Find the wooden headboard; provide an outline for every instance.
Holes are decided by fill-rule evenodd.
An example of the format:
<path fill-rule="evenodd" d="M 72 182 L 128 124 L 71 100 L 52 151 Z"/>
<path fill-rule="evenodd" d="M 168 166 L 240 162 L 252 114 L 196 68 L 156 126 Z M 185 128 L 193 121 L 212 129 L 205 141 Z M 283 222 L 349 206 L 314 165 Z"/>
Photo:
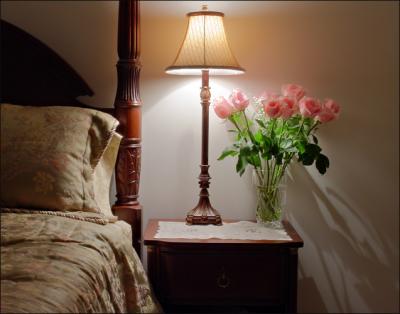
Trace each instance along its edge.
<path fill-rule="evenodd" d="M 116 164 L 116 178 L 117 200 L 113 208 L 114 214 L 131 225 L 133 233 L 133 245 L 140 257 L 141 253 L 141 235 L 142 225 L 141 206 L 138 200 L 139 192 L 141 145 L 141 102 L 139 94 L 140 55 L 139 16 L 139 0 L 120 0 L 119 5 L 118 32 L 118 50 L 119 60 L 117 64 L 118 82 L 114 108 L 99 108 L 83 104 L 76 99 L 81 96 L 94 94 L 88 85 L 76 71 L 55 52 L 42 42 L 19 28 L 5 21 L 1 20 L 1 79 L 0 102 L 34 106 L 71 106 L 97 109 L 114 115 L 120 121 L 119 133 L 123 135 Z"/>
<path fill-rule="evenodd" d="M 36 106 L 63 105 L 69 106 L 74 105 L 83 105 L 76 100 L 77 97 L 86 95 L 91 96 L 93 92 L 85 81 L 80 77 L 78 73 L 57 54 L 47 46 L 36 38 L 17 27 L 1 19 L 1 101 L 24 105 Z"/>

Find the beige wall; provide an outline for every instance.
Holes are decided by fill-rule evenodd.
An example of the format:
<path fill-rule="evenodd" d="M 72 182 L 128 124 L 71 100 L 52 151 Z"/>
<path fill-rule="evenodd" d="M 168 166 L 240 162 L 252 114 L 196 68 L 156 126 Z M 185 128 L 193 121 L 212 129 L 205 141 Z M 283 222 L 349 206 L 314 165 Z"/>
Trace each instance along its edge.
<path fill-rule="evenodd" d="M 398 196 L 399 144 L 398 2 L 231 2 L 209 2 L 209 8 L 226 12 L 226 26 L 233 50 L 247 72 L 244 76 L 211 79 L 212 95 L 225 94 L 233 87 L 239 87 L 253 95 L 264 89 L 277 90 L 282 83 L 293 82 L 302 84 L 314 95 L 322 98 L 330 96 L 342 104 L 343 112 L 340 120 L 321 128 L 319 135 L 321 146 L 332 161 L 326 176 L 320 176 L 315 170 L 293 165 L 288 190 L 288 217 L 305 241 L 305 246 L 300 252 L 299 281 L 299 312 L 395 312 L 399 310 L 399 200 Z M 150 218 L 180 218 L 196 203 L 198 191 L 196 179 L 200 155 L 200 129 L 199 78 L 166 76 L 162 70 L 172 62 L 182 38 L 186 22 L 183 15 L 186 11 L 199 9 L 201 3 L 143 2 L 142 7 L 142 56 L 143 66 L 141 86 L 143 102 L 143 152 L 141 198 L 144 208 L 144 224 Z M 58 1 L 32 2 L 1 2 L 2 18 L 24 28 L 54 48 L 86 79 L 97 95 L 91 99 L 84 99 L 88 103 L 111 106 L 115 94 L 116 30 L 117 4 L 113 2 L 62 2 Z M 217 162 L 216 158 L 229 141 L 225 125 L 211 114 L 210 121 L 211 139 L 210 152 L 212 201 L 225 218 L 253 219 L 255 199 L 248 172 L 242 179 L 234 173 L 234 160 Z"/>

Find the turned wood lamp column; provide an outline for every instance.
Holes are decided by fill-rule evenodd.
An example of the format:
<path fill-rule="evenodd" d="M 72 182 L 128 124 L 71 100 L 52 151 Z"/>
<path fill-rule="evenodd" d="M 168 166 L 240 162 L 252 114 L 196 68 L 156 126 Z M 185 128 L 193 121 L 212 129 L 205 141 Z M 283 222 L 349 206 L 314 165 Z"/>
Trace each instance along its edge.
<path fill-rule="evenodd" d="M 200 166 L 201 170 L 199 177 L 200 192 L 198 205 L 188 213 L 186 219 L 187 224 L 214 224 L 218 225 L 222 224 L 221 216 L 217 210 L 213 208 L 210 202 L 208 189 L 209 187 L 211 178 L 208 171 L 209 167 L 208 160 L 209 134 L 209 113 L 210 99 L 211 95 L 209 85 L 209 70 L 202 70 L 202 85 L 200 94 L 202 109 L 202 141 L 201 164 Z"/>
<path fill-rule="evenodd" d="M 187 224 L 213 224 L 218 225 L 222 224 L 222 219 L 218 211 L 211 206 L 208 190 L 210 184 L 210 180 L 208 159 L 209 137 L 209 110 L 211 94 L 209 84 L 209 75 L 228 75 L 244 73 L 244 69 L 240 67 L 232 53 L 226 38 L 223 22 L 224 14 L 220 12 L 208 11 L 207 6 L 203 6 L 202 11 L 192 12 L 187 14 L 189 19 L 185 38 L 175 59 L 172 66 L 166 68 L 166 73 L 170 74 L 187 75 L 202 75 L 202 85 L 200 94 L 202 109 L 202 137 L 201 172 L 199 176 L 200 193 L 198 205 L 188 212 L 186 219 Z"/>

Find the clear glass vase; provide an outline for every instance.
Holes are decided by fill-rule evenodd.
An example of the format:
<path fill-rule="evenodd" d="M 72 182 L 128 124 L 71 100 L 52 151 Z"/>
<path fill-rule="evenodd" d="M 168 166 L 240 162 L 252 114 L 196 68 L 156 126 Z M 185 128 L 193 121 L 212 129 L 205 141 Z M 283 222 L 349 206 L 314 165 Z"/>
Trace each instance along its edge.
<path fill-rule="evenodd" d="M 281 172 L 284 171 L 278 167 L 268 165 L 264 169 L 253 170 L 253 182 L 256 188 L 257 197 L 256 218 L 257 222 L 270 228 L 279 229 L 283 227 L 281 222 L 283 217 L 284 208 L 286 204 L 286 174 Z M 270 167 L 269 172 L 267 169 L 268 166 Z"/>

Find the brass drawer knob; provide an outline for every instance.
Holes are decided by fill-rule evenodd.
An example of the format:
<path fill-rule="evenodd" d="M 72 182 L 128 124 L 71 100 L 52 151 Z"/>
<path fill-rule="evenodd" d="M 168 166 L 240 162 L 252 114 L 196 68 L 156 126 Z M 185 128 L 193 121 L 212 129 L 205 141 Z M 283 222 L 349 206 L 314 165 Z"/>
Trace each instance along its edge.
<path fill-rule="evenodd" d="M 222 268 L 222 273 L 218 276 L 217 281 L 217 286 L 221 288 L 225 288 L 229 287 L 231 281 L 230 280 L 228 276 L 226 275 L 225 270 L 226 269 Z"/>

